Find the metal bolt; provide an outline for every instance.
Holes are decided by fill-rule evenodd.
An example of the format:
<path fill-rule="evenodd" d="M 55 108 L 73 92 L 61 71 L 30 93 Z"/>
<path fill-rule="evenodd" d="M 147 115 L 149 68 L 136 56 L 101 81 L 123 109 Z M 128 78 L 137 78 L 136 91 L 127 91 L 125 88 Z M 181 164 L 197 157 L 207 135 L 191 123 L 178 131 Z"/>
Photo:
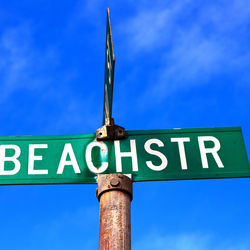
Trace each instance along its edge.
<path fill-rule="evenodd" d="M 120 181 L 118 179 L 114 178 L 112 179 L 111 179 L 110 183 L 112 187 L 116 187 L 120 185 Z"/>

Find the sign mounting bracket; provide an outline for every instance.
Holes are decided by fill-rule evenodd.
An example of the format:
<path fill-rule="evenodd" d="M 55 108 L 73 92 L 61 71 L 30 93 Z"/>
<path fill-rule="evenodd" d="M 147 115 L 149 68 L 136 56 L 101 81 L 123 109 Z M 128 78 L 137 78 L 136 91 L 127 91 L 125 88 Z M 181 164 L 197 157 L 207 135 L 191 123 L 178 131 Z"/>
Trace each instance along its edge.
<path fill-rule="evenodd" d="M 106 124 L 104 125 L 100 128 L 96 130 L 96 137 L 98 141 L 109 140 L 118 140 L 122 139 L 126 137 L 126 133 L 124 128 L 114 124 L 114 120 L 112 117 L 111 120 L 107 119 L 106 120 Z"/>

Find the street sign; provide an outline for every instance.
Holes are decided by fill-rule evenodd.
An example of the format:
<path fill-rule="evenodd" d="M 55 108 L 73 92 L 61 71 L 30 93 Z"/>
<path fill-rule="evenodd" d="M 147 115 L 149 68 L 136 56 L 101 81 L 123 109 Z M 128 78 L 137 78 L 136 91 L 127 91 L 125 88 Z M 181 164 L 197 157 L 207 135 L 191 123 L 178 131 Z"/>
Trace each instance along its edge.
<path fill-rule="evenodd" d="M 224 128 L 184 129 L 129 131 L 126 139 L 121 140 L 100 142 L 95 140 L 95 134 L 56 136 L 44 136 L 0 137 L 0 184 L 21 184 L 96 183 L 96 175 L 114 173 L 132 174 L 133 181 L 170 180 L 245 177 L 250 177 L 250 168 L 240 127 Z"/>
<path fill-rule="evenodd" d="M 103 125 L 107 124 L 106 123 L 106 119 L 108 118 L 110 122 L 111 121 L 112 115 L 112 111 L 113 91 L 114 77 L 115 59 L 112 36 L 111 27 L 110 16 L 109 7 L 107 10 L 107 17 L 106 38 L 105 59 L 105 69 L 104 90 L 104 99 L 103 120 Z"/>

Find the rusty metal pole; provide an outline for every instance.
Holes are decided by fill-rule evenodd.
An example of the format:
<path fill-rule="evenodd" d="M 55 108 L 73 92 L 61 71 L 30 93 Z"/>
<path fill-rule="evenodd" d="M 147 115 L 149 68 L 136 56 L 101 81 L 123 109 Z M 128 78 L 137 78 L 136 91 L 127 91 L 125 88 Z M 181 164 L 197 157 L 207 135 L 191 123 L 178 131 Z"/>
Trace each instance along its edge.
<path fill-rule="evenodd" d="M 99 250 L 131 250 L 131 224 L 130 207 L 132 199 L 132 180 L 128 176 L 120 174 L 106 174 L 104 175 L 98 175 L 97 182 L 98 186 L 97 191 L 97 196 L 100 203 L 99 220 Z"/>

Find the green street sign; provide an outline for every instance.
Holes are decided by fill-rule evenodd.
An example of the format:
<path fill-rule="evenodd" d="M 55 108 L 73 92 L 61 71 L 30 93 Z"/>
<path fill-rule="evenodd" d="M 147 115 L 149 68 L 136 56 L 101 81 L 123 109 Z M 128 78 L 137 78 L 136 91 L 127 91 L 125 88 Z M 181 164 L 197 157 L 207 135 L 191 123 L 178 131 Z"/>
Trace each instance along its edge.
<path fill-rule="evenodd" d="M 106 35 L 106 39 L 105 60 L 105 69 L 104 90 L 104 99 L 103 120 L 103 125 L 106 124 L 106 119 L 110 119 L 108 120 L 111 121 L 112 115 L 112 111 L 113 91 L 114 77 L 115 59 L 112 36 L 111 28 L 110 15 L 109 9 L 108 7 L 107 14 L 107 20 Z"/>
<path fill-rule="evenodd" d="M 0 184 L 47 184 L 66 183 L 71 184 L 76 183 L 96 183 L 96 174 L 102 174 L 115 173 L 132 174 L 133 181 L 171 180 L 244 177 L 250 177 L 250 168 L 240 127 L 224 128 L 186 129 L 151 130 L 139 131 L 129 131 L 126 139 L 121 140 L 100 142 L 95 140 L 95 134 L 56 136 L 44 136 L 0 137 Z"/>

